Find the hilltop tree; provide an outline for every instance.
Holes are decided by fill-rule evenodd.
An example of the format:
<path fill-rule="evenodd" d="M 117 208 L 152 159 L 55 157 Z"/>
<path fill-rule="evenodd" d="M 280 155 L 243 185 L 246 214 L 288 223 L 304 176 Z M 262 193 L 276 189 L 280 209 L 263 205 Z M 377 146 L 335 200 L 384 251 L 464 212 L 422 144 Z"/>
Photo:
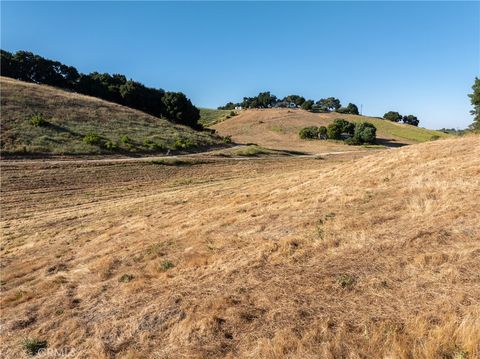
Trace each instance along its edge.
<path fill-rule="evenodd" d="M 110 101 L 118 103 L 125 104 L 120 93 L 120 87 L 126 83 L 127 81 L 125 76 L 116 74 L 112 75 L 105 73 L 101 74 L 97 72 L 93 72 L 87 75 L 81 75 L 78 84 L 76 88 L 78 92 L 91 96 L 98 97 Z M 128 106 L 144 110 L 143 108 L 132 106 L 132 102 L 129 102 Z"/>
<path fill-rule="evenodd" d="M 167 118 L 174 122 L 196 128 L 198 127 L 198 121 L 200 117 L 200 112 L 183 93 L 179 92 L 166 92 L 162 100 L 163 104 L 165 107 L 165 113 Z"/>
<path fill-rule="evenodd" d="M 277 97 L 269 92 L 267 91 L 268 92 L 263 92 L 259 93 L 256 97 L 244 97 L 242 104 L 243 108 L 268 108 L 275 104 L 277 101 Z"/>
<path fill-rule="evenodd" d="M 330 97 L 325 99 L 321 99 L 315 103 L 321 108 L 319 109 L 326 111 L 334 111 L 338 110 L 341 106 L 340 100 L 336 98 L 332 97 Z"/>
<path fill-rule="evenodd" d="M 351 103 L 349 103 L 346 108 L 347 108 L 349 114 L 358 115 L 359 115 L 359 111 L 357 106 L 355 104 Z"/>
<path fill-rule="evenodd" d="M 412 115 L 406 115 L 408 116 L 403 116 L 403 123 L 415 126 L 418 126 L 419 122 L 419 121 L 416 116 Z"/>
<path fill-rule="evenodd" d="M 301 106 L 302 109 L 309 111 L 311 111 L 313 107 L 314 103 L 314 101 L 312 100 L 306 100 Z"/>
<path fill-rule="evenodd" d="M 348 107 L 340 107 L 340 108 L 336 110 L 336 112 L 346 114 L 350 114 L 359 115 L 359 111 L 357 106 L 355 104 L 351 103 L 350 103 L 346 106 Z"/>
<path fill-rule="evenodd" d="M 470 98 L 473 108 L 474 109 L 469 112 L 474 116 L 474 122 L 468 127 L 471 129 L 475 131 L 480 131 L 480 79 L 475 77 L 475 81 L 473 86 L 472 87 L 473 93 L 468 95 Z"/>
<path fill-rule="evenodd" d="M 163 102 L 163 98 L 165 94 L 164 90 L 160 89 L 149 88 L 138 82 L 130 80 L 119 87 L 119 92 L 124 104 L 130 107 L 134 107 L 158 117 L 160 117 L 166 113 L 166 110 Z"/>
<path fill-rule="evenodd" d="M 395 111 L 390 111 L 386 113 L 385 113 L 383 117 L 385 119 L 394 122 L 400 122 L 402 119 L 402 115 Z"/>
<path fill-rule="evenodd" d="M 285 102 L 293 103 L 297 106 L 302 106 L 302 104 L 306 101 L 304 97 L 297 95 L 289 95 L 282 99 L 282 101 L 287 101 Z"/>
<path fill-rule="evenodd" d="M 237 105 L 238 104 L 236 104 L 232 102 L 228 102 L 227 104 L 223 106 L 220 106 L 216 109 L 223 110 L 234 110 Z"/>
<path fill-rule="evenodd" d="M 12 62 L 12 55 L 9 51 L 0 50 L 0 58 L 1 62 L 0 63 L 0 67 L 1 75 L 9 77 L 16 78 L 15 72 L 14 69 Z"/>

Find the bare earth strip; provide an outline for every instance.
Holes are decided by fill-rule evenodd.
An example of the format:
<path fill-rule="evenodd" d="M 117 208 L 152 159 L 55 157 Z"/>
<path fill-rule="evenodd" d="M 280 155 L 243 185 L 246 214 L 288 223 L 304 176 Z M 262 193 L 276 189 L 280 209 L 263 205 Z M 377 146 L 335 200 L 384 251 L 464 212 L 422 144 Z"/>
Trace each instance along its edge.
<path fill-rule="evenodd" d="M 356 157 L 298 158 L 290 157 L 245 161 L 224 160 L 179 167 L 156 165 L 149 162 L 97 163 L 0 162 L 2 174 L 1 320 L 2 357 L 23 357 L 21 341 L 24 337 L 46 339 L 50 350 L 37 357 L 55 357 L 55 350 L 70 350 L 71 357 L 84 358 L 218 358 L 343 358 L 474 358 L 480 356 L 480 137 L 472 136 L 459 139 L 449 139 Z"/>

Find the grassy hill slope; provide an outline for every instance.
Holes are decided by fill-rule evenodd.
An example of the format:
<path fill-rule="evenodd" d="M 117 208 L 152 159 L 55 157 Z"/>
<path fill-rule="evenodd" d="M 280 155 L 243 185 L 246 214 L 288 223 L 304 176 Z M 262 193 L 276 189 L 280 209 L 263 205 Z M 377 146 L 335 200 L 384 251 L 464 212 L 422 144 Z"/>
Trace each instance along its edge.
<path fill-rule="evenodd" d="M 2 298 L 2 353 L 5 358 L 20 358 L 24 352 L 23 338 L 46 340 L 49 350 L 72 348 L 74 358 L 380 358 L 419 359 L 452 358 L 472 359 L 480 357 L 480 200 L 480 136 L 469 136 L 408 146 L 341 162 L 334 155 L 321 160 L 312 158 L 290 158 L 220 162 L 167 168 L 157 164 L 141 162 L 92 166 L 65 162 L 54 166 L 40 160 L 29 163 L 0 162 L 2 169 Z"/>
<path fill-rule="evenodd" d="M 344 144 L 327 141 L 306 141 L 299 138 L 298 133 L 301 128 L 311 126 L 328 125 L 334 118 L 343 118 L 350 121 L 357 122 L 367 121 L 373 123 L 377 128 L 377 138 L 379 144 L 393 147 L 427 141 L 436 137 L 441 138 L 447 138 L 447 134 L 437 131 L 429 130 L 408 125 L 399 124 L 372 117 L 349 115 L 334 113 L 317 114 L 298 109 L 294 110 L 286 109 L 269 109 L 265 110 L 244 110 L 237 116 L 219 122 L 212 126 L 222 135 L 232 136 L 233 140 L 240 143 L 256 143 L 263 146 L 276 149 L 286 149 L 310 152 L 315 152 L 329 150 L 354 150 L 360 147 L 346 146 Z"/>
<path fill-rule="evenodd" d="M 227 117 L 232 113 L 232 110 L 223 110 L 203 108 L 200 108 L 200 123 L 205 126 L 212 126 L 217 123 L 222 121 L 228 119 Z M 238 111 L 233 111 L 234 113 L 238 113 Z"/>
<path fill-rule="evenodd" d="M 198 146 L 203 147 L 221 143 L 219 138 L 206 132 L 197 132 L 187 127 L 173 124 L 165 119 L 161 119 L 133 109 L 95 98 L 65 91 L 50 86 L 38 85 L 2 77 L 0 81 L 1 91 L 1 149 L 3 153 L 50 154 L 72 154 L 153 153 L 171 149 L 188 150 Z M 40 112 L 48 123 L 44 126 L 33 126 L 30 120 L 31 116 Z M 84 141 L 86 134 L 96 134 L 100 137 L 97 143 L 89 144 Z"/>

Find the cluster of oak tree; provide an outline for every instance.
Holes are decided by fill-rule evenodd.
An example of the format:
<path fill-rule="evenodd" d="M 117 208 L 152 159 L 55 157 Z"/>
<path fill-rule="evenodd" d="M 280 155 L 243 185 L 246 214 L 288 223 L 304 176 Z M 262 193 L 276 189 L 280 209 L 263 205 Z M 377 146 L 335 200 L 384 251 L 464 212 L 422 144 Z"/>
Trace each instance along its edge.
<path fill-rule="evenodd" d="M 414 126 L 418 126 L 419 122 L 418 118 L 416 116 L 412 115 L 406 115 L 402 116 L 402 115 L 395 111 L 390 111 L 386 113 L 385 113 L 383 117 L 385 119 L 393 122 L 397 122 L 397 123 L 402 121 L 405 124 L 413 125 Z"/>
<path fill-rule="evenodd" d="M 353 114 L 358 115 L 359 113 L 358 107 L 354 104 L 350 103 L 346 106 L 343 107 L 339 99 L 333 97 L 325 98 L 315 101 L 310 99 L 306 99 L 302 96 L 296 95 L 290 95 L 280 99 L 268 91 L 259 93 L 257 96 L 251 97 L 244 97 L 242 102 L 238 103 L 230 102 L 223 106 L 218 107 L 218 109 L 229 110 L 235 109 L 236 107 L 249 108 L 261 108 L 284 107 L 289 107 L 290 104 L 294 104 L 295 106 L 309 111 L 320 112 L 329 112 L 333 111 L 345 114 Z"/>
<path fill-rule="evenodd" d="M 376 141 L 376 128 L 373 124 L 366 122 L 353 123 L 342 119 L 335 119 L 332 123 L 327 126 L 318 126 L 320 127 L 313 126 L 304 128 L 300 130 L 299 135 L 300 139 L 319 139 L 344 140 L 347 144 L 351 145 L 374 144 Z"/>
<path fill-rule="evenodd" d="M 50 60 L 26 51 L 19 51 L 13 54 L 0 49 L 1 63 L 1 75 L 24 81 L 49 85 L 96 97 L 143 111 L 157 117 L 163 117 L 172 122 L 189 126 L 196 129 L 202 129 L 198 123 L 200 112 L 182 92 L 167 92 L 162 89 L 151 88 L 132 80 L 127 80 L 125 75 L 93 72 L 89 74 L 82 74 L 74 67 L 65 65 L 57 61 Z"/>

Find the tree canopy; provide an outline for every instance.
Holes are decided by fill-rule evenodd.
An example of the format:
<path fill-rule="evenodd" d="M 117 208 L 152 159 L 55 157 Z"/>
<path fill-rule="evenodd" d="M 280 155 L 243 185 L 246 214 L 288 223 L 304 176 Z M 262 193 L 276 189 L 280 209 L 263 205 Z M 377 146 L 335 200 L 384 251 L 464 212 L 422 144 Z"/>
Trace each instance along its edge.
<path fill-rule="evenodd" d="M 402 120 L 404 124 L 410 124 L 408 125 L 418 126 L 419 122 L 418 118 L 416 116 L 412 115 L 405 115 L 407 116 L 403 116 Z"/>
<path fill-rule="evenodd" d="M 470 126 L 471 129 L 475 131 L 480 131 L 480 80 L 479 78 L 475 78 L 474 84 L 472 87 L 473 93 L 468 95 L 470 98 L 473 108 L 474 109 L 469 112 L 474 116 L 474 121 Z"/>
<path fill-rule="evenodd" d="M 402 119 L 402 115 L 395 111 L 390 111 L 386 113 L 385 113 L 383 117 L 385 119 L 394 122 L 400 122 Z"/>
<path fill-rule="evenodd" d="M 321 99 L 315 103 L 320 107 L 320 109 L 327 111 L 334 111 L 338 110 L 341 106 L 340 100 L 336 98 L 332 97 L 328 97 L 330 98 Z"/>
<path fill-rule="evenodd" d="M 413 115 L 407 115 L 403 116 L 399 113 L 395 111 L 388 111 L 390 112 L 385 113 L 383 117 L 386 121 L 387 120 L 394 122 L 399 122 L 401 121 L 405 124 L 416 126 L 417 126 L 419 125 L 419 121 L 417 117 Z"/>

